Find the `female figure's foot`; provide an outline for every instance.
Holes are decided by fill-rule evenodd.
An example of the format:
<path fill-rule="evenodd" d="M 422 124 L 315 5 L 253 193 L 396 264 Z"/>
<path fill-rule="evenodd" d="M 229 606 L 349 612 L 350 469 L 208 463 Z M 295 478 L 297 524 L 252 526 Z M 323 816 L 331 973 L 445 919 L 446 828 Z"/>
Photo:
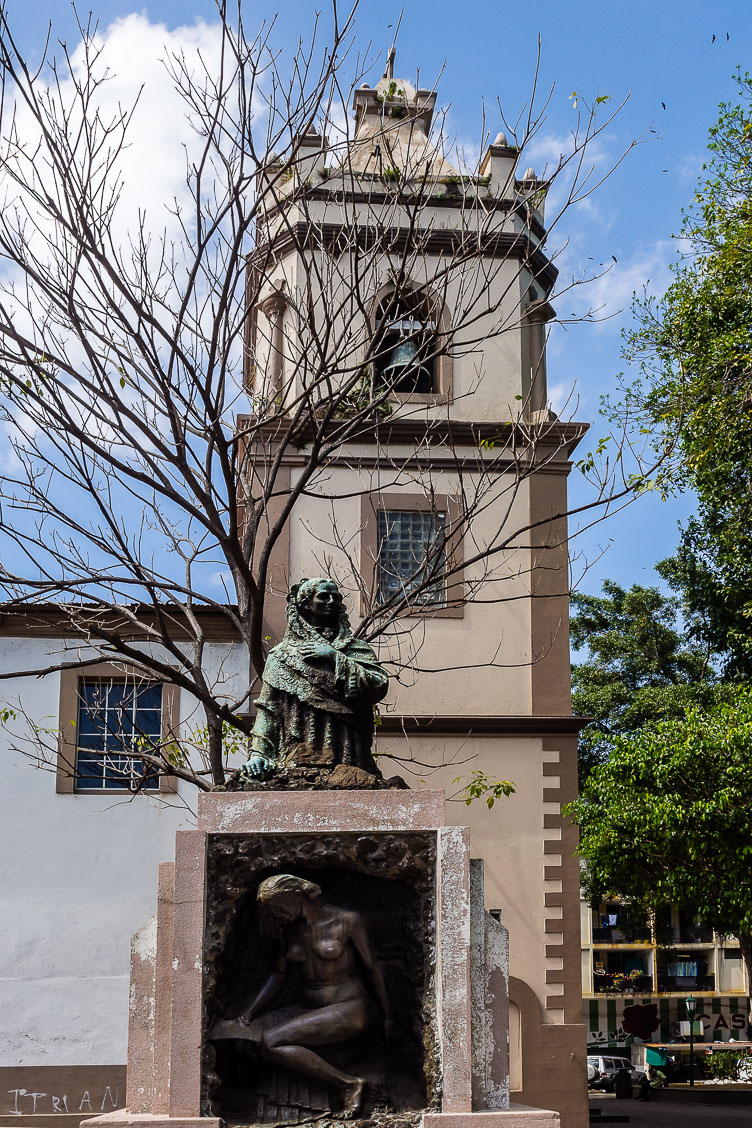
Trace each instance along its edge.
<path fill-rule="evenodd" d="M 355 1078 L 340 1090 L 343 1103 L 342 1115 L 344 1119 L 350 1119 L 359 1111 L 365 1086 L 365 1080 L 361 1078 Z"/>

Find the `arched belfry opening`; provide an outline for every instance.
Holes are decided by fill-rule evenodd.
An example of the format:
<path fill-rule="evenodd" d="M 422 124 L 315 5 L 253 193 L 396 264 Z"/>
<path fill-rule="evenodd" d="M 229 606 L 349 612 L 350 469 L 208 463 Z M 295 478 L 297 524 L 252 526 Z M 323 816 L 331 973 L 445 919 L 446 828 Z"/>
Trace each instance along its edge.
<path fill-rule="evenodd" d="M 394 288 L 384 294 L 377 303 L 374 318 L 374 336 L 372 348 L 374 386 L 377 391 L 384 390 L 399 396 L 415 394 L 427 395 L 440 393 L 440 369 L 437 330 L 437 319 L 431 303 L 425 294 L 418 291 L 399 292 Z"/>

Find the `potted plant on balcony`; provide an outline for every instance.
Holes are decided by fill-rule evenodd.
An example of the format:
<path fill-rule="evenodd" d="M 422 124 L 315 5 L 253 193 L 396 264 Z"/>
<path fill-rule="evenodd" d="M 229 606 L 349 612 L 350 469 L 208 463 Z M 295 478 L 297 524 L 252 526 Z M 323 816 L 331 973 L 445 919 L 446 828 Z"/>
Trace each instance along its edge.
<path fill-rule="evenodd" d="M 611 974 L 611 985 L 610 989 L 613 993 L 622 994 L 634 994 L 643 973 L 640 969 L 634 969 L 628 972 L 615 972 Z"/>

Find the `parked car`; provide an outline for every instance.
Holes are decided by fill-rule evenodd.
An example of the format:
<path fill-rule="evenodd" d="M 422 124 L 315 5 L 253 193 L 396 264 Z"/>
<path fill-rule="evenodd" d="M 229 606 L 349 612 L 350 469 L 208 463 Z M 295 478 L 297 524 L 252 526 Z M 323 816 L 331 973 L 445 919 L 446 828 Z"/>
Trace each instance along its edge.
<path fill-rule="evenodd" d="M 634 1067 L 630 1059 L 623 1057 L 588 1055 L 587 1059 L 588 1089 L 599 1089 L 605 1091 L 613 1092 L 616 1073 L 623 1068 L 628 1069 L 633 1083 L 639 1083 L 645 1075 L 644 1071 Z"/>

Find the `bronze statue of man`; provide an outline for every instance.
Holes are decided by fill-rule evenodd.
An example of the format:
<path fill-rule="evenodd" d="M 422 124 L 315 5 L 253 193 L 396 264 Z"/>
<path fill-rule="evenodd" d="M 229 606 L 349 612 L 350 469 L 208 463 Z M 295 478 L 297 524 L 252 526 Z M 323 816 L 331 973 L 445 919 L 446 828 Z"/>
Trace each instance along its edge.
<path fill-rule="evenodd" d="M 369 645 L 353 637 L 341 592 L 333 580 L 321 577 L 302 580 L 291 588 L 287 601 L 287 628 L 282 642 L 269 652 L 263 675 L 261 692 L 256 702 L 257 714 L 251 738 L 251 754 L 241 773 L 248 778 L 263 779 L 274 767 L 284 765 L 287 756 L 302 744 L 316 750 L 331 752 L 331 763 L 350 765 L 374 774 L 378 773 L 372 753 L 374 724 L 372 707 L 386 695 L 389 677 Z"/>

